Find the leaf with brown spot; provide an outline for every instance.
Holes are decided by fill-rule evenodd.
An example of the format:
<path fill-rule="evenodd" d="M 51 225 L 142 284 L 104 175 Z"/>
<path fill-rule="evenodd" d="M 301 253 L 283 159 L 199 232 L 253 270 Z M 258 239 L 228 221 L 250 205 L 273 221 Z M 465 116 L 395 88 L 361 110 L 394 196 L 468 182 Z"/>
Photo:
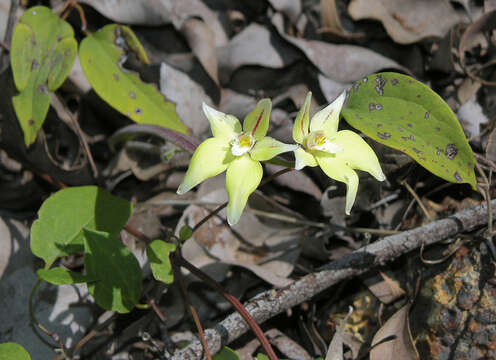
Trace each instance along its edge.
<path fill-rule="evenodd" d="M 476 180 L 474 170 L 474 158 L 473 153 L 460 124 L 454 113 L 442 98 L 425 85 L 408 76 L 396 73 L 387 72 L 369 75 L 355 82 L 349 92 L 348 105 L 340 112 L 348 123 L 376 141 L 406 153 L 421 165 L 434 174 L 450 182 L 467 183 L 476 189 Z M 378 124 L 382 124 L 378 132 Z"/>

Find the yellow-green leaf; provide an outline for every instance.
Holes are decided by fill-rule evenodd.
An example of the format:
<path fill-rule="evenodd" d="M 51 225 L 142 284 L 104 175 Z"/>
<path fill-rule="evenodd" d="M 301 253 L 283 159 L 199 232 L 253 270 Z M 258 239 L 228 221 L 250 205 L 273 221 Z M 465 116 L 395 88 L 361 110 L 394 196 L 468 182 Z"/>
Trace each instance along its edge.
<path fill-rule="evenodd" d="M 149 260 L 152 273 L 155 279 L 163 282 L 169 284 L 173 282 L 173 276 L 171 264 L 169 258 L 169 254 L 174 251 L 175 251 L 176 247 L 173 243 L 167 243 L 162 240 L 154 240 L 148 245 L 146 250 L 147 256 Z"/>
<path fill-rule="evenodd" d="M 29 360 L 31 359 L 28 352 L 20 345 L 12 342 L 0 343 L 0 359 L 5 360 Z"/>
<path fill-rule="evenodd" d="M 348 123 L 376 141 L 406 153 L 421 165 L 434 174 L 450 182 L 468 183 L 475 189 L 476 183 L 473 152 L 455 115 L 443 99 L 424 84 L 406 75 L 385 72 L 367 76 L 354 83 L 350 92 L 348 104 L 341 112 Z"/>
<path fill-rule="evenodd" d="M 11 65 L 16 87 L 20 94 L 12 98 L 15 111 L 24 134 L 25 142 L 27 146 L 34 142 L 38 132 L 42 126 L 48 112 L 50 101 L 49 91 L 57 90 L 69 74 L 75 59 L 77 51 L 77 45 L 72 27 L 53 13 L 48 7 L 36 6 L 27 10 L 20 19 L 12 37 L 11 58 Z"/>
<path fill-rule="evenodd" d="M 187 133 L 188 129 L 180 120 L 175 110 L 175 104 L 165 99 L 154 84 L 149 84 L 142 82 L 137 73 L 127 70 L 123 66 L 129 52 L 133 52 L 143 62 L 149 62 L 143 48 L 130 28 L 123 25 L 110 24 L 95 33 L 87 37 L 81 42 L 79 54 L 82 68 L 88 80 L 97 94 L 110 105 L 120 112 L 138 123 L 158 125 L 169 128 L 182 133 Z"/>

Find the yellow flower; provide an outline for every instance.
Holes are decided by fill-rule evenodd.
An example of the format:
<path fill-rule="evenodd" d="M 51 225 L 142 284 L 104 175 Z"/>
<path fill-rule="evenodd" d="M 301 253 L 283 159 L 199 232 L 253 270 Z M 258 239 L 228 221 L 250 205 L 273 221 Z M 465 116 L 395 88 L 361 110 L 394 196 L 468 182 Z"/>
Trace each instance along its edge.
<path fill-rule="evenodd" d="M 285 144 L 270 137 L 265 136 L 268 130 L 271 107 L 271 99 L 262 99 L 254 110 L 245 117 L 242 128 L 240 122 L 236 117 L 222 113 L 203 103 L 203 110 L 210 123 L 213 138 L 209 138 L 202 142 L 193 154 L 189 167 L 184 178 L 177 191 L 178 194 L 183 194 L 206 179 L 226 171 L 226 187 L 228 194 L 227 216 L 229 225 L 233 225 L 238 222 L 249 196 L 258 186 L 262 178 L 263 172 L 260 162 L 268 160 L 281 153 L 294 150 L 299 146 Z"/>
<path fill-rule="evenodd" d="M 346 183 L 347 189 L 345 213 L 349 214 L 355 200 L 359 181 L 358 176 L 354 169 L 367 171 L 379 181 L 385 180 L 380 164 L 373 150 L 359 135 L 349 130 L 337 131 L 340 112 L 346 98 L 346 92 L 342 93 L 335 101 L 317 113 L 309 120 L 309 112 L 311 96 L 309 91 L 303 106 L 297 116 L 293 129 L 293 139 L 302 146 L 295 150 L 295 168 L 299 170 L 306 166 L 319 166 L 330 178 Z"/>

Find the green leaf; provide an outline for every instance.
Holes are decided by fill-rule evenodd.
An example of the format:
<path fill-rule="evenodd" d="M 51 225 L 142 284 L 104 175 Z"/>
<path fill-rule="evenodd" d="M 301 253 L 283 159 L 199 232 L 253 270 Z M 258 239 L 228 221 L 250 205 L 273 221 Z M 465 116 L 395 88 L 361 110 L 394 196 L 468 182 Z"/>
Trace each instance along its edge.
<path fill-rule="evenodd" d="M 99 280 L 87 284 L 89 292 L 95 299 L 98 305 L 105 309 L 125 313 L 131 311 L 138 302 L 141 296 L 142 274 L 140 266 L 136 258 L 126 246 L 113 235 L 88 229 L 84 229 L 84 247 L 85 251 L 84 260 L 86 274 Z"/>
<path fill-rule="evenodd" d="M 10 56 L 12 70 L 16 87 L 20 94 L 12 98 L 15 111 L 24 134 L 26 147 L 35 141 L 38 131 L 42 126 L 48 112 L 50 101 L 49 91 L 54 91 L 61 86 L 68 75 L 74 63 L 77 51 L 77 43 L 74 37 L 74 32 L 70 24 L 56 16 L 48 7 L 38 6 L 29 9 L 22 15 L 13 35 Z"/>
<path fill-rule="evenodd" d="M 406 153 L 421 165 L 434 174 L 450 182 L 468 183 L 475 189 L 476 183 L 473 152 L 454 113 L 442 98 L 425 85 L 408 76 L 396 73 L 381 73 L 370 75 L 354 83 L 350 92 L 348 104 L 341 112 L 348 123 L 376 141 Z"/>
<path fill-rule="evenodd" d="M 113 196 L 108 192 L 95 186 L 86 186 L 82 187 L 73 187 L 61 190 L 49 197 L 42 205 L 38 214 L 39 218 L 33 224 L 31 230 L 31 251 L 37 256 L 45 260 L 45 269 L 49 268 L 57 258 L 70 254 L 82 251 L 83 247 L 82 229 L 87 228 L 116 234 L 122 230 L 132 212 L 132 204 L 127 200 Z"/>
<path fill-rule="evenodd" d="M 239 360 L 240 358 L 238 354 L 234 351 L 228 347 L 224 347 L 219 353 L 215 354 L 212 358 L 212 360 Z"/>
<path fill-rule="evenodd" d="M 11 342 L 9 342 L 0 344 L 0 359 L 5 360 L 31 360 L 29 353 L 21 345 Z"/>
<path fill-rule="evenodd" d="M 41 269 L 37 270 L 38 276 L 43 280 L 55 285 L 71 284 L 88 282 L 97 280 L 97 277 L 91 277 L 75 272 L 70 271 L 59 267 L 48 269 Z"/>
<path fill-rule="evenodd" d="M 174 251 L 175 251 L 176 247 L 173 243 L 167 243 L 161 240 L 154 240 L 148 245 L 146 250 L 149 261 L 154 278 L 167 284 L 172 283 L 174 279 L 170 262 L 169 258 L 169 254 Z"/>
<path fill-rule="evenodd" d="M 188 225 L 183 225 L 180 230 L 179 233 L 179 240 L 183 243 L 187 240 L 192 237 L 193 233 L 193 229 Z"/>
<path fill-rule="evenodd" d="M 267 355 L 259 353 L 260 354 L 258 354 L 256 359 L 259 360 L 269 360 L 269 357 Z"/>
<path fill-rule="evenodd" d="M 82 68 L 88 80 L 97 94 L 104 100 L 120 112 L 138 123 L 159 125 L 183 133 L 187 133 L 188 129 L 177 116 L 174 103 L 165 100 L 164 96 L 160 93 L 155 85 L 143 83 L 136 73 L 122 67 L 127 57 L 127 53 L 131 51 L 143 62 L 149 63 L 143 48 L 130 28 L 123 25 L 112 24 L 106 26 L 97 32 L 87 37 L 81 42 L 79 54 Z"/>

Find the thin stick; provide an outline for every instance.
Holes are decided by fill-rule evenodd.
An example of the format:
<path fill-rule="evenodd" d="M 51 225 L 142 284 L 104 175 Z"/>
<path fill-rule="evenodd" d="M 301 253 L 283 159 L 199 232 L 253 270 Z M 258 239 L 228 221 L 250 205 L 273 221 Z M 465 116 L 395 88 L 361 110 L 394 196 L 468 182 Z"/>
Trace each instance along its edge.
<path fill-rule="evenodd" d="M 71 358 L 67 355 L 65 347 L 59 335 L 52 331 L 48 329 L 42 324 L 38 321 L 35 315 L 34 310 L 33 302 L 34 296 L 37 290 L 41 284 L 43 280 L 38 279 L 31 291 L 29 298 L 29 312 L 30 318 L 32 323 L 52 339 L 57 343 L 62 351 L 64 358 L 70 359 Z"/>
<path fill-rule="evenodd" d="M 199 317 L 192 303 L 185 285 L 180 266 L 175 266 L 175 262 L 171 262 L 174 274 L 174 276 L 178 281 L 182 292 L 194 321 L 200 337 L 207 359 L 210 360 L 212 359 L 211 355 L 204 333 Z M 180 249 L 176 250 L 179 254 Z"/>
<path fill-rule="evenodd" d="M 309 299 L 343 280 L 356 276 L 395 259 L 421 246 L 422 242 L 427 246 L 454 236 L 459 233 L 471 231 L 487 223 L 487 205 L 478 205 L 472 208 L 454 214 L 444 219 L 434 221 L 426 225 L 394 235 L 390 236 L 366 246 L 330 263 L 318 272 L 307 275 L 283 289 L 265 291 L 245 303 L 244 307 L 257 323 L 261 323 Z M 213 328 L 205 331 L 208 335 L 209 347 L 214 352 L 219 351 L 222 345 L 233 341 L 250 329 L 241 316 L 236 312 L 227 317 Z M 201 360 L 202 352 L 202 345 L 198 342 L 193 340 L 186 348 L 176 351 L 170 360 L 182 360 L 186 358 L 190 360 Z M 496 205 L 496 200 L 493 200 L 493 210 Z"/>
<path fill-rule="evenodd" d="M 414 198 L 417 202 L 427 218 L 428 218 L 429 221 L 432 221 L 433 219 L 425 207 L 425 206 L 419 197 L 410 185 L 406 181 L 402 181 L 401 184 L 405 186 L 406 188 Z"/>
<path fill-rule="evenodd" d="M 171 258 L 171 260 L 179 266 L 185 267 L 187 269 L 196 276 L 212 287 L 217 291 L 228 301 L 229 301 L 254 332 L 269 357 L 270 360 L 278 360 L 278 358 L 260 327 L 236 297 L 227 292 L 220 284 L 208 275 L 186 260 L 182 256 L 179 252 L 175 252 Z"/>

